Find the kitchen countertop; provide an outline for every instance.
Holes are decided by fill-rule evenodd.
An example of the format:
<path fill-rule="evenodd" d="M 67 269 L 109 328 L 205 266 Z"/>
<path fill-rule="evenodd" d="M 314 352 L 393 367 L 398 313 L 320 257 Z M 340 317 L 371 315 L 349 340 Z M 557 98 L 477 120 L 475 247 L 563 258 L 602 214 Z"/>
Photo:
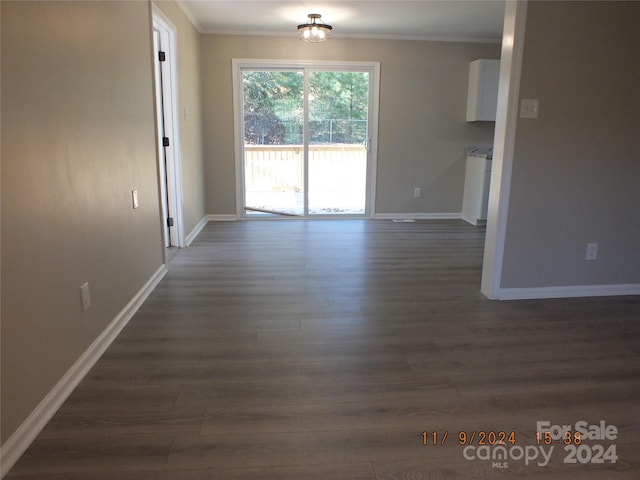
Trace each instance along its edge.
<path fill-rule="evenodd" d="M 492 159 L 493 153 L 493 147 L 483 146 L 468 146 L 466 149 L 466 156 L 485 158 L 486 159 Z"/>

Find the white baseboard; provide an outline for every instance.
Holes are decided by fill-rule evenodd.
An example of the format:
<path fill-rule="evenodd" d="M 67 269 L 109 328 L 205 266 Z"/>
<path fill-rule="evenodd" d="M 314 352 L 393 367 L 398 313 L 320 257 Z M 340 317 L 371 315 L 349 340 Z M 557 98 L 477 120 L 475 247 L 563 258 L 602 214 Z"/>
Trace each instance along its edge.
<path fill-rule="evenodd" d="M 206 217 L 208 221 L 236 221 L 238 220 L 238 216 L 234 214 L 207 214 Z"/>
<path fill-rule="evenodd" d="M 426 220 L 458 219 L 462 218 L 461 217 L 461 213 L 460 212 L 456 213 L 376 213 L 373 218 L 381 220 L 403 219 Z"/>
<path fill-rule="evenodd" d="M 640 284 L 615 284 L 611 285 L 588 285 L 549 287 L 519 288 L 503 288 L 498 291 L 498 300 L 540 299 L 554 298 L 590 297 L 605 296 L 640 295 Z"/>
<path fill-rule="evenodd" d="M 450 219 L 462 219 L 460 211 L 455 213 L 377 213 L 373 215 L 373 219 L 389 220 L 394 219 L 404 219 L 427 220 Z M 238 215 L 228 214 L 208 214 L 205 218 L 209 221 L 238 221 L 239 219 Z"/>
<path fill-rule="evenodd" d="M 206 225 L 209 221 L 208 216 L 204 216 L 193 229 L 185 238 L 185 245 L 188 246 L 192 243 L 201 231 Z"/>
<path fill-rule="evenodd" d="M 88 348 L 78 359 L 15 432 L 11 436 L 0 449 L 0 479 L 5 476 L 42 430 L 60 407 L 121 331 L 126 325 L 167 272 L 167 268 L 163 264 L 152 276 Z"/>

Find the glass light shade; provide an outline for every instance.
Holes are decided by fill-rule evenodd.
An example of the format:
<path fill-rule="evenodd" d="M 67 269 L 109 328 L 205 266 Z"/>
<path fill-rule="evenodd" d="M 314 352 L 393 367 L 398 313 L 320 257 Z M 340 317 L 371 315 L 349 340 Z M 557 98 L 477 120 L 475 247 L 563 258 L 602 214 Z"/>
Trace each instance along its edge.
<path fill-rule="evenodd" d="M 322 42 L 329 38 L 332 28 L 333 27 L 320 21 L 321 15 L 317 14 L 308 14 L 309 20 L 307 23 L 298 25 L 299 38 L 307 42 L 314 43 Z"/>

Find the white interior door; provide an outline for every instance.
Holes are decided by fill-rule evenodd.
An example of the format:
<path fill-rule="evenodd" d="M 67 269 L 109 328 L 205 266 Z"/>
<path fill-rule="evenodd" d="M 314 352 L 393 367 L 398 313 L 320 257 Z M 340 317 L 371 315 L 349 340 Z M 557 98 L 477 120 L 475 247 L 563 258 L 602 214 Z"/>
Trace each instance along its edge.
<path fill-rule="evenodd" d="M 184 246 L 184 236 L 182 206 L 182 199 L 179 136 L 177 114 L 177 102 L 176 79 L 177 73 L 175 27 L 154 7 L 153 22 L 154 64 L 155 79 L 157 131 L 158 145 L 160 201 L 163 221 L 163 238 L 165 247 Z"/>
<path fill-rule="evenodd" d="M 159 58 L 159 54 L 162 50 L 160 42 L 160 32 L 154 28 L 153 35 L 155 58 L 154 63 L 156 102 L 156 113 L 157 127 L 159 170 L 160 204 L 161 204 L 163 223 L 163 239 L 165 247 L 170 247 L 172 242 L 170 222 L 171 215 L 168 194 L 167 167 L 167 147 L 163 145 L 164 138 L 167 138 L 165 131 L 164 94 L 162 76 L 162 66 Z"/>

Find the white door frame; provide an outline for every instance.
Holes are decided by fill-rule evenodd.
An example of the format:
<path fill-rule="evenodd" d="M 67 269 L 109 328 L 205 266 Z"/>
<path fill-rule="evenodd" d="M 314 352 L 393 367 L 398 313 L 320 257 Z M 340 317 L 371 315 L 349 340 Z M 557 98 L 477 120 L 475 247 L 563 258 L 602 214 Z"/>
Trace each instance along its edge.
<path fill-rule="evenodd" d="M 483 263 L 481 292 L 490 299 L 501 299 L 501 282 L 508 210 L 511 184 L 511 177 L 515 144 L 515 138 L 518 113 L 520 79 L 526 26 L 527 0 L 508 0 L 505 5 L 505 15 L 501 59 L 497 114 L 494 139 L 494 148 Z"/>
<path fill-rule="evenodd" d="M 236 212 L 237 218 L 246 219 L 244 208 L 244 161 L 243 148 L 244 138 L 242 92 L 242 68 L 267 69 L 316 69 L 342 71 L 347 70 L 368 72 L 370 76 L 369 103 L 369 127 L 370 137 L 367 143 L 368 162 L 367 175 L 367 201 L 364 215 L 358 217 L 373 218 L 375 211 L 377 158 L 380 70 L 380 62 L 342 61 L 313 61 L 291 60 L 257 59 L 233 59 L 232 60 L 232 73 L 234 116 L 234 132 L 236 179 Z M 330 218 L 354 218 L 346 214 L 345 216 L 333 216 Z M 277 217 L 277 219 L 298 218 L 302 217 Z M 314 215 L 313 218 L 322 218 L 322 215 Z"/>
<path fill-rule="evenodd" d="M 181 167 L 177 88 L 176 26 L 153 4 L 152 24 L 155 31 L 159 32 L 160 47 L 166 54 L 166 62 L 158 62 L 158 52 L 153 51 L 154 65 L 158 64 L 162 71 L 162 92 L 158 92 L 156 87 L 156 117 L 160 115 L 158 95 L 163 94 L 164 118 L 164 131 L 169 140 L 169 147 L 162 146 L 162 136 L 159 129 L 162 119 L 157 118 L 158 128 L 158 165 L 159 173 L 158 178 L 161 195 L 166 195 L 168 200 L 168 212 L 165 211 L 163 196 L 160 200 L 162 212 L 164 246 L 170 246 L 185 247 L 183 215 L 183 200 Z M 173 218 L 173 226 L 166 228 L 167 217 Z M 163 153 L 163 148 L 166 156 L 166 171 Z M 166 175 L 166 187 L 162 180 Z"/>

